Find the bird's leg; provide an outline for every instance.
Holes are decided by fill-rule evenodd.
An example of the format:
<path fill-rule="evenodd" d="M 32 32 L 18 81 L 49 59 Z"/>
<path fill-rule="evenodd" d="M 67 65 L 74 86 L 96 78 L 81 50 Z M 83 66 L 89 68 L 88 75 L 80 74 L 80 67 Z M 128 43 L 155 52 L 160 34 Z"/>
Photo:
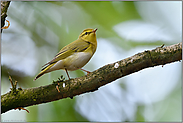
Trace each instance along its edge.
<path fill-rule="evenodd" d="M 67 69 L 65 67 L 65 70 L 69 79 L 70 81 L 70 79 Z M 70 94 L 70 98 L 73 99 L 73 94 L 71 90 Z M 69 81 L 69 91 L 70 89 L 70 85 L 71 83 Z"/>
<path fill-rule="evenodd" d="M 81 68 L 80 69 L 82 70 L 88 73 L 86 74 L 89 75 L 87 74 L 92 73 L 88 71 Z"/>
<path fill-rule="evenodd" d="M 69 79 L 70 81 L 70 79 L 67 69 L 65 67 L 65 70 Z"/>

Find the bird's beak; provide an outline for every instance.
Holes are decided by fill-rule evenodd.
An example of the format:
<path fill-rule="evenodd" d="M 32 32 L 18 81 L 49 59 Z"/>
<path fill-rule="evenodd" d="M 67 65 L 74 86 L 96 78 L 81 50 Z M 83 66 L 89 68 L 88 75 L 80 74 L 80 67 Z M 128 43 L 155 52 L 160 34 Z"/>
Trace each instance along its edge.
<path fill-rule="evenodd" d="M 97 28 L 93 30 L 94 34 L 96 32 L 98 28 Z"/>

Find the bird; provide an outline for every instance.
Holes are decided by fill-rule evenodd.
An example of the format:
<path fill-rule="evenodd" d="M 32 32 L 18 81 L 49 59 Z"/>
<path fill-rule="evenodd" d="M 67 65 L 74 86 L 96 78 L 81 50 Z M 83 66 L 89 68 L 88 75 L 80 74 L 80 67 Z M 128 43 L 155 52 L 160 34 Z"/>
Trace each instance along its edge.
<path fill-rule="evenodd" d="M 62 69 L 65 70 L 68 77 L 70 81 L 70 78 L 68 72 L 68 71 L 72 71 L 80 69 L 88 73 L 89 74 L 90 72 L 81 68 L 87 64 L 95 52 L 97 47 L 96 30 L 97 32 L 98 28 L 95 29 L 89 28 L 86 29 L 85 28 L 79 36 L 78 39 L 72 42 L 61 49 L 52 60 L 43 65 L 40 73 L 35 77 L 34 81 L 38 79 L 40 77 L 45 74 L 53 71 Z"/>

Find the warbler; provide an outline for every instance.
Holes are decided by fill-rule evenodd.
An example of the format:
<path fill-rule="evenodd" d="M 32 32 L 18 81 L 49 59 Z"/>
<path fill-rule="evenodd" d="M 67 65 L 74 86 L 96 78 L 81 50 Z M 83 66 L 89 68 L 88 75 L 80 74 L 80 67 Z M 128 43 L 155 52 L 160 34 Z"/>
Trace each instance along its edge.
<path fill-rule="evenodd" d="M 96 33 L 97 29 L 98 28 L 94 29 L 89 28 L 84 30 L 83 30 L 78 39 L 67 45 L 61 49 L 59 53 L 57 53 L 55 57 L 49 62 L 42 66 L 43 67 L 40 73 L 35 77 L 34 81 L 46 73 L 48 73 L 52 71 L 63 69 L 65 69 L 66 72 L 69 79 L 70 79 L 68 72 L 69 71 L 73 71 L 79 69 L 80 69 L 88 73 L 90 73 L 89 71 L 82 69 L 83 66 L 88 63 L 91 58 L 95 52 L 97 47 Z"/>

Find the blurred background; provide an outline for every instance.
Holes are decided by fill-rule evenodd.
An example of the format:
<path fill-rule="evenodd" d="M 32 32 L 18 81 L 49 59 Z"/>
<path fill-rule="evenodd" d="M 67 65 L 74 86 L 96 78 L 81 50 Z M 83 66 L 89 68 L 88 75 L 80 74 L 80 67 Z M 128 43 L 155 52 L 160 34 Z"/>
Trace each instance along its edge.
<path fill-rule="evenodd" d="M 9 75 L 18 82 L 18 86 L 24 89 L 42 86 L 51 84 L 53 80 L 57 80 L 61 75 L 68 79 L 64 70 L 55 71 L 44 75 L 34 82 L 33 80 L 40 71 L 42 66 L 49 61 L 59 52 L 61 48 L 77 39 L 80 33 L 87 28 L 98 28 L 97 35 L 98 46 L 96 52 L 87 65 L 82 68 L 93 71 L 103 66 L 126 58 L 143 51 L 150 50 L 165 44 L 165 46 L 176 44 L 182 41 L 182 1 L 165 1 L 157 2 L 153 1 L 137 2 L 125 2 L 121 1 L 105 2 L 27 2 L 14 2 L 12 1 L 9 6 L 7 19 L 11 24 L 9 28 L 3 31 L 1 39 L 1 96 L 11 90 L 11 85 L 8 79 Z M 48 103 L 26 107 L 30 112 L 15 110 L 11 110 L 1 115 L 1 121 L 15 122 L 27 122 L 82 121 L 92 121 L 103 122 L 111 121 L 115 122 L 134 121 L 146 122 L 150 121 L 155 122 L 180 122 L 182 119 L 182 98 L 181 93 L 182 69 L 182 61 L 160 66 L 148 68 L 124 77 L 117 80 L 100 88 L 96 91 L 76 96 L 72 99 L 68 98 Z M 87 74 L 79 70 L 69 72 L 71 78 L 79 77 Z"/>

